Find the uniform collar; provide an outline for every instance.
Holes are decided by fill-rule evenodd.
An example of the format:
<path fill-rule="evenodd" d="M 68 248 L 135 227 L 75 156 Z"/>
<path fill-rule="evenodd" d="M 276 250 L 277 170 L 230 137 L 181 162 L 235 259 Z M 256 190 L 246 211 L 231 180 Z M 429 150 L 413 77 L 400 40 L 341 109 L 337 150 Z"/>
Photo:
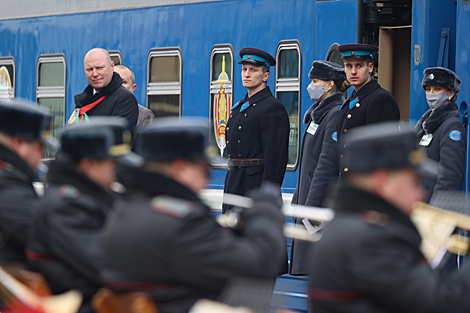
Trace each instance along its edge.
<path fill-rule="evenodd" d="M 249 108 L 252 104 L 254 104 L 270 96 L 272 96 L 269 86 L 265 86 L 267 87 L 263 89 L 258 92 L 251 97 L 248 97 L 248 92 L 245 96 L 244 99 L 241 100 L 234 105 L 231 110 L 233 111 L 233 110 L 241 105 L 240 112 L 242 112 Z"/>
<path fill-rule="evenodd" d="M 162 195 L 166 195 L 199 203 L 202 203 L 198 196 L 187 187 L 159 173 L 151 172 L 138 168 L 121 168 L 116 173 L 119 181 L 127 188 L 132 188 L 141 190 L 151 196 Z"/>
<path fill-rule="evenodd" d="M 352 186 L 345 182 L 338 183 L 330 197 L 330 202 L 332 202 L 332 207 L 338 214 L 351 213 L 356 213 L 360 214 L 365 211 L 370 212 L 375 212 L 387 215 L 387 217 L 413 231 L 417 235 L 416 240 L 421 241 L 421 238 L 416 228 L 411 219 L 397 208 L 388 202 L 376 195 L 361 189 Z"/>
<path fill-rule="evenodd" d="M 460 112 L 456 104 L 452 102 L 450 102 L 445 105 L 438 108 L 431 114 L 432 110 L 430 109 L 422 116 L 415 127 L 416 130 L 420 130 L 422 128 L 426 134 L 432 134 L 437 128 L 441 124 L 447 119 L 453 116 L 458 117 L 460 116 Z"/>
<path fill-rule="evenodd" d="M 14 152 L 5 146 L 1 144 L 0 145 L 0 160 L 6 163 L 8 163 L 26 175 L 30 181 L 37 179 L 38 179 L 38 177 L 36 173 L 32 167 L 30 165 Z"/>
<path fill-rule="evenodd" d="M 308 109 L 304 117 L 304 124 L 308 124 L 312 119 L 316 124 L 320 124 L 323 119 L 333 107 L 339 105 L 344 102 L 344 97 L 342 93 L 334 93 L 327 97 L 320 103 L 316 102 Z"/>
<path fill-rule="evenodd" d="M 102 201 L 109 207 L 113 206 L 114 199 L 112 195 L 106 191 L 99 185 L 77 170 L 74 166 L 69 163 L 56 160 L 57 161 L 52 162 L 49 168 L 47 176 L 47 182 L 52 185 L 72 185 L 83 193 L 87 194 L 92 197 Z"/>

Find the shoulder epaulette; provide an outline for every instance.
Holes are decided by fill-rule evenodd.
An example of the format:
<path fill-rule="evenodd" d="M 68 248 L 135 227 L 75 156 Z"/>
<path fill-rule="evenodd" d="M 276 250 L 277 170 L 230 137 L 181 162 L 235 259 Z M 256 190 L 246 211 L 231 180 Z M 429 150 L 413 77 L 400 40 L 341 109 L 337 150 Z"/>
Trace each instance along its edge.
<path fill-rule="evenodd" d="M 170 216 L 177 218 L 182 218 L 189 214 L 193 209 L 193 203 L 189 201 L 169 196 L 157 196 L 152 199 L 149 204 L 150 208 L 153 212 Z"/>
<path fill-rule="evenodd" d="M 65 185 L 60 185 L 58 189 L 58 195 L 65 198 L 71 198 L 76 199 L 80 198 L 81 194 L 80 190 L 71 185 L 63 184 Z"/>

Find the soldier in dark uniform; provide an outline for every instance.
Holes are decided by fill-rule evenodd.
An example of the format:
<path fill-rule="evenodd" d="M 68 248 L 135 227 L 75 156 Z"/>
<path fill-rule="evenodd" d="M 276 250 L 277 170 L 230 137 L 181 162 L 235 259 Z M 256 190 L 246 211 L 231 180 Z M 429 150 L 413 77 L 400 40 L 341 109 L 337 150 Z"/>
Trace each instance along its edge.
<path fill-rule="evenodd" d="M 0 262 L 3 267 L 11 267 L 24 266 L 25 260 L 24 251 L 34 214 L 39 206 L 39 198 L 33 186 L 33 181 L 38 179 L 36 172 L 40 161 L 43 157 L 43 142 L 49 135 L 49 123 L 52 117 L 49 113 L 38 108 L 34 104 L 15 101 L 6 103 L 0 101 L 0 230 L 1 234 L 0 253 Z"/>
<path fill-rule="evenodd" d="M 48 186 L 33 224 L 31 236 L 26 253 L 32 270 L 40 272 L 44 275 L 53 293 L 59 294 L 72 289 L 78 290 L 83 294 L 84 300 L 79 312 L 94 312 L 90 303 L 92 297 L 103 284 L 99 278 L 102 258 L 102 240 L 104 223 L 113 203 L 111 185 L 115 180 L 116 161 L 125 164 L 131 164 L 130 144 L 131 136 L 125 118 L 115 117 L 90 118 L 90 122 L 71 127 L 64 131 L 61 138 L 61 148 L 55 160 L 51 163 L 47 177 Z"/>
<path fill-rule="evenodd" d="M 280 186 L 282 184 L 287 164 L 288 156 L 289 118 L 286 110 L 282 103 L 274 97 L 266 84 L 270 74 L 269 69 L 276 64 L 275 59 L 266 52 L 252 48 L 243 48 L 239 53 L 242 60 L 238 63 L 242 65 L 242 79 L 243 85 L 248 91 L 244 98 L 234 105 L 227 123 L 226 132 L 227 153 L 229 158 L 224 193 L 246 195 L 246 192 L 260 186 L 263 181 L 270 181 Z M 230 207 L 224 204 L 223 210 L 224 212 Z"/>
<path fill-rule="evenodd" d="M 340 154 L 343 154 L 344 145 L 341 141 L 343 134 L 347 133 L 350 129 L 363 125 L 392 120 L 399 120 L 400 116 L 399 108 L 397 103 L 393 96 L 379 85 L 371 76 L 374 70 L 374 54 L 378 52 L 378 48 L 374 46 L 359 44 L 340 45 L 337 50 L 342 53 L 347 78 L 350 84 L 354 87 L 354 91 L 341 107 L 337 130 L 338 132 L 338 141 L 340 144 Z M 340 173 L 345 174 L 348 169 L 342 164 Z"/>
<path fill-rule="evenodd" d="M 466 137 L 466 132 L 459 118 L 460 114 L 459 110 L 455 102 L 457 98 L 457 94 L 460 90 L 460 79 L 454 72 L 448 69 L 440 67 L 434 67 L 425 69 L 422 83 L 430 109 L 420 118 L 415 128 L 418 133 L 419 144 L 426 148 L 428 157 L 439 162 L 439 174 L 437 178 L 423 180 L 424 187 L 427 192 L 427 200 L 430 201 L 432 196 L 435 192 L 452 190 L 457 191 L 462 191 L 464 182 L 465 169 Z"/>
<path fill-rule="evenodd" d="M 349 87 L 343 67 L 335 63 L 324 61 L 314 61 L 308 77 L 312 80 L 307 89 L 308 93 L 314 103 L 307 111 L 304 118 L 304 122 L 307 126 L 302 142 L 301 154 L 298 183 L 293 196 L 292 204 L 298 204 L 319 207 L 323 206 L 329 183 L 338 177 L 340 167 L 339 152 L 336 127 L 339 115 L 339 109 L 344 100 L 343 92 Z M 290 268 L 289 272 L 293 275 L 308 275 L 308 259 L 309 243 L 293 239 L 292 243 Z M 308 230 L 313 231 L 314 226 L 306 219 L 296 219 L 295 224 L 305 225 Z"/>
<path fill-rule="evenodd" d="M 427 159 L 424 148 L 417 146 L 416 133 L 411 129 L 399 131 L 397 124 L 393 126 L 374 125 L 358 128 L 346 136 L 346 144 L 345 155 L 349 173 L 340 183 L 331 199 L 336 216 L 332 222 L 325 227 L 322 238 L 316 243 L 312 252 L 309 288 L 309 296 L 311 308 L 315 313 L 336 312 L 470 312 L 470 298 L 468 292 L 470 285 L 470 264 L 465 264 L 458 273 L 444 274 L 432 270 L 420 250 L 421 236 L 409 217 L 414 202 L 424 199 L 424 191 L 420 182 L 420 176 L 437 175 L 437 165 L 429 166 L 433 161 Z M 429 169 L 433 169 L 433 173 L 426 173 Z"/>
<path fill-rule="evenodd" d="M 151 295 L 161 313 L 178 313 L 187 312 L 196 300 L 202 298 L 215 299 L 229 280 L 242 276 L 274 279 L 285 255 L 285 238 L 282 233 L 283 217 L 280 211 L 282 200 L 277 187 L 262 186 L 259 192 L 255 193 L 253 208 L 242 211 L 240 218 L 241 224 L 238 236 L 219 226 L 209 208 L 196 195 L 207 184 L 210 152 L 217 154 L 217 149 L 207 145 L 209 133 L 208 124 L 189 120 L 180 123 L 172 119 L 160 119 L 144 127 L 141 134 L 142 146 L 141 155 L 145 160 L 144 169 L 125 169 L 117 172 L 117 176 L 126 189 L 122 201 L 110 218 L 106 226 L 103 276 L 108 286 L 117 291 L 143 290 Z"/>

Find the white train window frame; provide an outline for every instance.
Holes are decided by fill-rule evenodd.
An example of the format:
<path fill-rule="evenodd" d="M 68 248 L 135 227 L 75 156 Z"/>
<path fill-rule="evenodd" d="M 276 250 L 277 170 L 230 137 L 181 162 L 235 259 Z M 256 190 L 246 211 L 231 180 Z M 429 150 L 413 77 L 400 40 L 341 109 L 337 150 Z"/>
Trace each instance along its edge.
<path fill-rule="evenodd" d="M 108 52 L 112 61 L 114 62 L 114 65 L 122 65 L 122 56 L 120 51 L 118 50 L 108 50 Z M 118 62 L 115 62 L 116 57 L 118 60 Z"/>
<path fill-rule="evenodd" d="M 0 100 L 4 100 L 9 99 L 11 100 L 15 98 L 16 82 L 16 65 L 14 57 L 2 57 L 0 60 Z M 11 73 L 7 70 L 11 67 Z M 8 84 L 11 87 L 7 87 Z M 6 77 L 4 76 L 9 75 Z"/>
<path fill-rule="evenodd" d="M 298 165 L 300 152 L 300 132 L 301 120 L 300 116 L 301 110 L 301 94 L 302 60 L 302 52 L 299 40 L 284 40 L 279 43 L 276 52 L 276 56 L 275 85 L 275 97 L 279 99 L 281 93 L 286 92 L 297 93 L 297 114 L 290 114 L 289 118 L 290 122 L 289 149 L 289 159 L 286 171 L 295 171 Z M 293 50 L 297 51 L 298 59 L 296 63 L 297 68 L 297 76 L 285 77 L 279 77 L 279 71 L 284 66 L 280 57 L 281 53 L 289 50 Z M 292 154 L 295 153 L 295 159 L 292 163 Z"/>
<path fill-rule="evenodd" d="M 38 59 L 37 63 L 36 78 L 36 101 L 40 107 L 41 105 L 41 99 L 49 98 L 50 99 L 62 99 L 59 110 L 59 112 L 63 112 L 58 116 L 57 115 L 56 110 L 51 110 L 52 115 L 53 115 L 51 128 L 53 136 L 58 139 L 65 124 L 66 118 L 66 77 L 67 67 L 66 60 L 64 55 L 41 55 Z M 41 65 L 48 63 L 63 63 L 63 85 L 51 86 L 40 86 Z M 52 157 L 55 153 L 55 151 L 50 151 L 46 149 L 46 157 Z"/>
<path fill-rule="evenodd" d="M 149 53 L 147 63 L 147 85 L 146 104 L 147 108 L 152 109 L 150 106 L 149 96 L 160 95 L 175 95 L 179 97 L 178 102 L 178 115 L 181 119 L 182 111 L 182 70 L 183 66 L 182 61 L 182 55 L 181 50 L 177 47 L 173 48 L 162 48 L 152 49 Z M 178 81 L 158 82 L 151 82 L 151 62 L 153 58 L 157 58 L 159 57 L 177 57 L 179 62 L 179 66 Z M 153 111 L 157 117 L 159 117 L 158 112 Z"/>

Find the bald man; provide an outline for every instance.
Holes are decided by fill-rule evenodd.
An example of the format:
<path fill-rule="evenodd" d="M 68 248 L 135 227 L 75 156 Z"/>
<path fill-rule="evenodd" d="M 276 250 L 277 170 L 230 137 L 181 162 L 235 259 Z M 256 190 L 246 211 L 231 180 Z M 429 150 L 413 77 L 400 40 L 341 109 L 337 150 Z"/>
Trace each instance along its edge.
<path fill-rule="evenodd" d="M 140 139 L 139 132 L 143 126 L 150 122 L 155 120 L 156 118 L 153 112 L 141 105 L 138 106 L 139 111 L 134 140 L 132 144 L 132 149 L 137 152 L 140 148 Z M 119 74 L 123 82 L 122 84 L 125 88 L 134 93 L 137 86 L 135 82 L 135 77 L 134 73 L 128 66 L 122 65 L 117 65 L 114 67 L 114 71 Z"/>
<path fill-rule="evenodd" d="M 69 120 L 69 125 L 77 123 L 80 121 L 87 120 L 89 116 L 119 116 L 127 118 L 131 132 L 134 133 L 138 117 L 138 104 L 136 99 L 132 92 L 122 86 L 122 80 L 118 73 L 114 73 L 114 63 L 111 59 L 108 52 L 101 48 L 93 48 L 85 55 L 84 64 L 85 73 L 89 84 L 82 93 L 75 96 L 75 110 Z"/>

